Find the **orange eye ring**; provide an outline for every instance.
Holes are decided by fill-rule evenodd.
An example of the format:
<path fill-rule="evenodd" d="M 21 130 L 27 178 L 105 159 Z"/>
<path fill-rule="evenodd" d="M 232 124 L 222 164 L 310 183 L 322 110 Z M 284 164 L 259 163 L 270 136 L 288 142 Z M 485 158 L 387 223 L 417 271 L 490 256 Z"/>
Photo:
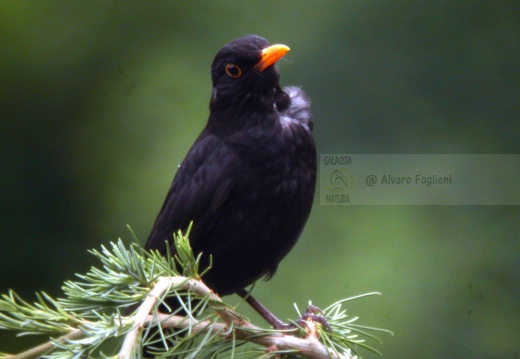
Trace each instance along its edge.
<path fill-rule="evenodd" d="M 239 66 L 238 66 L 234 64 L 228 64 L 227 66 L 226 64 L 225 70 L 227 75 L 233 78 L 237 78 L 241 76 L 242 75 L 242 71 Z"/>

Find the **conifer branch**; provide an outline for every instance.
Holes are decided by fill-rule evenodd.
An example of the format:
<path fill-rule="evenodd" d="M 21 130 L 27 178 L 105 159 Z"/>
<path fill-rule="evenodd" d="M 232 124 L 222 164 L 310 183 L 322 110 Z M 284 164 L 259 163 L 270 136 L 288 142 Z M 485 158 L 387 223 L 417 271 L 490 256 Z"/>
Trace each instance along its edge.
<path fill-rule="evenodd" d="M 82 357 L 106 357 L 101 350 L 104 343 L 114 338 L 124 338 L 117 357 L 121 359 L 140 358 L 143 345 L 155 348 L 159 356 L 177 355 L 191 358 L 203 353 L 207 355 L 224 354 L 233 357 L 238 347 L 246 343 L 255 343 L 265 349 L 251 348 L 246 352 L 255 357 L 268 357 L 291 353 L 302 357 L 321 358 L 356 358 L 356 349 L 361 347 L 378 352 L 365 343 L 365 338 L 379 340 L 370 331 L 389 332 L 385 330 L 360 326 L 353 323 L 357 318 L 347 318 L 346 311 L 342 306 L 346 300 L 338 302 L 325 309 L 324 313 L 332 329 L 331 334 L 318 323 L 309 321 L 296 333 L 265 329 L 255 326 L 233 308 L 224 302 L 200 280 L 199 269 L 200 256 L 195 258 L 189 246 L 188 237 L 179 233 L 173 237 L 178 255 L 163 257 L 159 252 L 147 252 L 135 243 L 127 249 L 120 240 L 111 244 L 111 248 L 91 251 L 102 263 L 102 269 L 93 268 L 85 275 L 78 275 L 79 280 L 65 282 L 63 289 L 66 297 L 55 299 L 44 293 L 37 294 L 37 302 L 29 304 L 12 291 L 0 298 L 0 330 L 9 330 L 27 334 L 52 336 L 48 342 L 17 355 L 0 354 L 0 359 L 30 359 L 44 356 L 51 359 L 72 359 Z M 166 303 L 173 300 L 177 299 L 179 308 L 170 309 Z M 196 305 L 192 300 L 197 299 Z"/>

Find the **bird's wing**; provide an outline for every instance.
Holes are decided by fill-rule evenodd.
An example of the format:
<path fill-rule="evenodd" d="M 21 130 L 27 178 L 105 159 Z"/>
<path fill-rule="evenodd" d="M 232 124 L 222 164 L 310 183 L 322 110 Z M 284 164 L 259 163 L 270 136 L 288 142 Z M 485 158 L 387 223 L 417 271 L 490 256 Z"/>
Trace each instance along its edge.
<path fill-rule="evenodd" d="M 145 247 L 147 250 L 154 249 L 165 250 L 164 241 L 172 239 L 172 233 L 180 230 L 185 231 L 190 223 L 194 222 L 190 235 L 190 240 L 192 247 L 207 234 L 218 217 L 221 209 L 231 194 L 235 184 L 235 174 L 234 170 L 237 166 L 238 156 L 216 136 L 207 134 L 203 131 L 190 150 L 177 172 Z"/>

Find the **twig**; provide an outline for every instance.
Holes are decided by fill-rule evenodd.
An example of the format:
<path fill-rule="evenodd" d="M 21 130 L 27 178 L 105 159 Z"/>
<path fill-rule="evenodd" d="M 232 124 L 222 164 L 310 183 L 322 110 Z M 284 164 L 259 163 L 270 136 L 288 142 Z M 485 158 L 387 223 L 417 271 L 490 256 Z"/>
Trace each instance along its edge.
<path fill-rule="evenodd" d="M 294 336 L 276 332 L 268 334 L 262 329 L 248 322 L 241 322 L 234 326 L 234 330 L 237 338 L 261 345 L 267 348 L 271 347 L 275 347 L 281 350 L 297 350 L 301 355 L 318 359 L 329 359 L 334 356 L 333 353 L 329 353 L 326 347 L 321 343 L 313 333 L 305 338 L 299 338 Z M 166 314 L 159 314 L 158 317 L 163 328 L 192 326 L 192 331 L 197 332 L 210 330 L 211 321 L 204 321 L 193 324 L 186 320 L 186 318 L 178 316 L 170 316 Z M 214 323 L 211 330 L 222 333 L 226 333 L 227 325 L 223 323 Z M 234 319 L 227 313 L 228 321 Z M 155 320 L 151 315 L 148 320 Z"/>
<path fill-rule="evenodd" d="M 5 359 L 29 359 L 38 358 L 44 355 L 49 352 L 55 348 L 54 344 L 52 342 L 48 342 L 43 344 L 16 355 L 7 355 Z M 79 329 L 73 329 L 67 334 L 57 339 L 57 341 L 63 342 L 63 341 L 79 339 L 85 337 L 84 333 Z"/>
<path fill-rule="evenodd" d="M 150 292 L 139 308 L 137 313 L 132 318 L 134 325 L 133 329 L 127 333 L 120 351 L 118 357 L 122 359 L 126 359 L 131 358 L 132 351 L 135 347 L 139 333 L 143 327 L 149 314 L 159 298 L 171 287 L 179 287 L 186 283 L 189 287 L 194 284 L 189 281 L 197 282 L 194 280 L 190 280 L 189 278 L 181 277 L 160 277 L 154 287 Z"/>

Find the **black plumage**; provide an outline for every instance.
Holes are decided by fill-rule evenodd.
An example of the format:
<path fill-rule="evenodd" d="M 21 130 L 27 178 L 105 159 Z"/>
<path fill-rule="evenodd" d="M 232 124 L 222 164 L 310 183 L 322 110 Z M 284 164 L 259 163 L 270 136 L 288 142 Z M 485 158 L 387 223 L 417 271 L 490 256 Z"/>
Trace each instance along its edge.
<path fill-rule="evenodd" d="M 269 278 L 274 274 L 280 261 L 287 255 L 298 239 L 310 213 L 314 195 L 316 176 L 316 149 L 311 133 L 313 122 L 308 96 L 298 87 L 280 88 L 279 74 L 274 65 L 289 49 L 281 44 L 272 46 L 262 37 L 251 35 L 239 38 L 225 45 L 217 54 L 212 64 L 211 73 L 213 84 L 209 120 L 183 161 L 178 170 L 146 244 L 145 249 L 157 249 L 165 253 L 165 240 L 171 240 L 173 232 L 186 229 L 193 220 L 190 242 L 195 253 L 203 253 L 203 269 L 208 263 L 209 254 L 213 259 L 213 265 L 202 280 L 219 295 L 228 295 L 241 290 L 262 277 Z"/>

